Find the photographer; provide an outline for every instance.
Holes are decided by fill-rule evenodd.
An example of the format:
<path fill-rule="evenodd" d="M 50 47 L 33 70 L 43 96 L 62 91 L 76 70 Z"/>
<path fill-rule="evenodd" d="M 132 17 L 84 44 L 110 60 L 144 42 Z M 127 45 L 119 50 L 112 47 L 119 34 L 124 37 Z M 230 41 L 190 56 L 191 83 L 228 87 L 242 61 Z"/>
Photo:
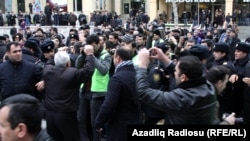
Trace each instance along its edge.
<path fill-rule="evenodd" d="M 155 47 L 148 50 L 146 49 L 141 49 L 138 54 L 139 62 L 136 76 L 137 86 L 137 93 L 138 99 L 142 102 L 150 105 L 160 110 L 166 114 L 165 124 L 174 125 L 206 125 L 213 124 L 215 115 L 216 105 L 216 99 L 213 86 L 203 77 L 203 66 L 201 62 L 197 57 L 193 56 L 186 56 L 179 58 L 176 65 L 163 53 L 161 49 Z M 177 88 L 170 91 L 159 90 L 150 88 L 150 84 L 147 79 L 147 74 L 148 64 L 150 63 L 150 59 L 156 59 L 162 61 L 167 69 L 172 73 L 174 72 L 176 83 Z"/>
<path fill-rule="evenodd" d="M 148 72 L 148 79 L 151 88 L 156 89 L 167 91 L 168 91 L 174 88 L 175 86 L 175 82 L 174 75 L 172 74 L 167 70 L 162 62 L 156 59 L 152 59 L 149 65 Z M 163 112 L 151 106 L 144 103 L 142 103 L 142 109 L 144 113 L 145 119 L 144 124 L 147 125 L 151 125 L 155 124 L 160 121 L 160 120 L 165 119 L 165 112 Z M 168 53 L 169 47 L 167 43 L 164 42 L 157 45 L 157 48 L 160 48 L 167 57 Z"/>

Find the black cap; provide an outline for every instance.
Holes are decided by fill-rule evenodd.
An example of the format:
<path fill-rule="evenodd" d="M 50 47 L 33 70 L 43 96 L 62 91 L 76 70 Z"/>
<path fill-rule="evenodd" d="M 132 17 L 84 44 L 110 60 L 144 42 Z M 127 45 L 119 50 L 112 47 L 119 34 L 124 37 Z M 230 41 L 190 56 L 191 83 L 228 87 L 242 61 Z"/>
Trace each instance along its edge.
<path fill-rule="evenodd" d="M 60 35 L 56 35 L 53 39 L 58 39 L 59 43 L 60 45 L 62 41 L 62 40 Z"/>
<path fill-rule="evenodd" d="M 43 53 L 44 52 L 46 52 L 44 53 L 49 52 L 54 49 L 54 42 L 50 40 L 48 41 L 46 41 L 41 44 L 40 47 Z"/>
<path fill-rule="evenodd" d="M 38 46 L 36 42 L 32 40 L 26 40 L 24 44 L 24 47 L 31 48 L 31 49 L 36 50 L 38 49 Z"/>
<path fill-rule="evenodd" d="M 9 38 L 9 35 L 8 34 L 4 34 L 2 35 L 6 38 Z"/>
<path fill-rule="evenodd" d="M 161 32 L 159 30 L 155 30 L 154 33 L 155 34 L 159 36 L 161 36 Z"/>
<path fill-rule="evenodd" d="M 2 36 L 0 36 L 0 40 L 6 40 L 6 37 Z"/>
<path fill-rule="evenodd" d="M 37 38 L 32 36 L 32 38 L 31 36 L 28 40 L 34 41 L 37 45 L 38 47 L 40 43 L 39 39 L 37 39 Z"/>
<path fill-rule="evenodd" d="M 209 55 L 209 51 L 207 47 L 199 44 L 192 46 L 189 50 L 190 54 L 195 56 L 199 58 L 200 60 L 207 59 Z"/>
<path fill-rule="evenodd" d="M 167 50 L 168 52 L 169 47 L 167 46 L 169 45 L 164 42 L 161 43 L 157 44 L 156 47 L 161 49 L 165 54 L 166 52 Z"/>
<path fill-rule="evenodd" d="M 219 52 L 228 53 L 229 49 L 229 47 L 227 43 L 221 42 L 223 43 L 216 43 L 214 46 L 213 51 Z"/>
<path fill-rule="evenodd" d="M 235 47 L 235 51 L 236 49 L 246 53 L 249 53 L 250 49 L 250 47 L 247 43 L 242 42 L 238 43 L 237 43 Z"/>
<path fill-rule="evenodd" d="M 77 34 L 71 34 L 70 37 L 71 40 L 72 38 L 78 40 L 79 40 L 79 35 Z"/>

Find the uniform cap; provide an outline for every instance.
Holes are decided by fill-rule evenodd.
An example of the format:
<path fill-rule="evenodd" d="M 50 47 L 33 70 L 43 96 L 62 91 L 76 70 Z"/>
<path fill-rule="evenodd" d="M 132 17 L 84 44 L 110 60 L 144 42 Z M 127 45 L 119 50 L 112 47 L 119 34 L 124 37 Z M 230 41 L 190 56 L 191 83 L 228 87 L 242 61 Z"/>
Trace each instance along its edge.
<path fill-rule="evenodd" d="M 195 56 L 199 58 L 200 60 L 207 59 L 209 55 L 209 51 L 207 47 L 199 44 L 197 45 L 195 45 L 190 48 L 189 51 L 190 54 Z"/>
<path fill-rule="evenodd" d="M 236 49 L 241 51 L 244 52 L 249 53 L 250 49 L 250 47 L 247 43 L 241 42 L 239 43 L 237 43 L 235 49 L 236 51 Z"/>
<path fill-rule="evenodd" d="M 216 43 L 214 46 L 213 51 L 220 52 L 228 53 L 229 49 L 229 48 L 228 44 L 224 43 Z"/>
<path fill-rule="evenodd" d="M 43 53 L 44 52 L 49 52 L 54 49 L 54 42 L 50 40 L 51 41 L 46 41 L 41 44 L 40 47 Z"/>
<path fill-rule="evenodd" d="M 78 34 L 71 34 L 70 37 L 70 39 L 74 39 L 79 40 L 79 38 Z"/>

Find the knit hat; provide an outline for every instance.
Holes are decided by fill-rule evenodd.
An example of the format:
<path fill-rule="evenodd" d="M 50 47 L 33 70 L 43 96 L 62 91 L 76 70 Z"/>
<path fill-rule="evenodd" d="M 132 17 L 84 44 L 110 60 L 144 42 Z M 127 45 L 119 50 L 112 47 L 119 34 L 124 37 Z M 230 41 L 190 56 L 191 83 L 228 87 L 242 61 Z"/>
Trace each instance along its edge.
<path fill-rule="evenodd" d="M 134 40 L 132 35 L 129 35 L 127 34 L 121 37 L 122 42 L 129 43 L 133 42 Z"/>
<path fill-rule="evenodd" d="M 38 45 L 35 41 L 31 40 L 26 40 L 24 44 L 24 47 L 30 48 L 34 50 L 35 52 L 38 48 Z"/>

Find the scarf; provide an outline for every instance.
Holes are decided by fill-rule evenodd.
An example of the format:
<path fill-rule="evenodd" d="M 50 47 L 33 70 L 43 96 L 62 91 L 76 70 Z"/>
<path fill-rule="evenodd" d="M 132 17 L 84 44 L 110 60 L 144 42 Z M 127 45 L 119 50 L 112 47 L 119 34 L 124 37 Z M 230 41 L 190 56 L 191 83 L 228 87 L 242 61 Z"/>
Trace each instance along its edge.
<path fill-rule="evenodd" d="M 134 63 L 130 60 L 126 60 L 128 61 L 123 61 L 116 66 L 115 71 L 116 72 L 120 67 L 128 65 L 132 65 Z"/>

